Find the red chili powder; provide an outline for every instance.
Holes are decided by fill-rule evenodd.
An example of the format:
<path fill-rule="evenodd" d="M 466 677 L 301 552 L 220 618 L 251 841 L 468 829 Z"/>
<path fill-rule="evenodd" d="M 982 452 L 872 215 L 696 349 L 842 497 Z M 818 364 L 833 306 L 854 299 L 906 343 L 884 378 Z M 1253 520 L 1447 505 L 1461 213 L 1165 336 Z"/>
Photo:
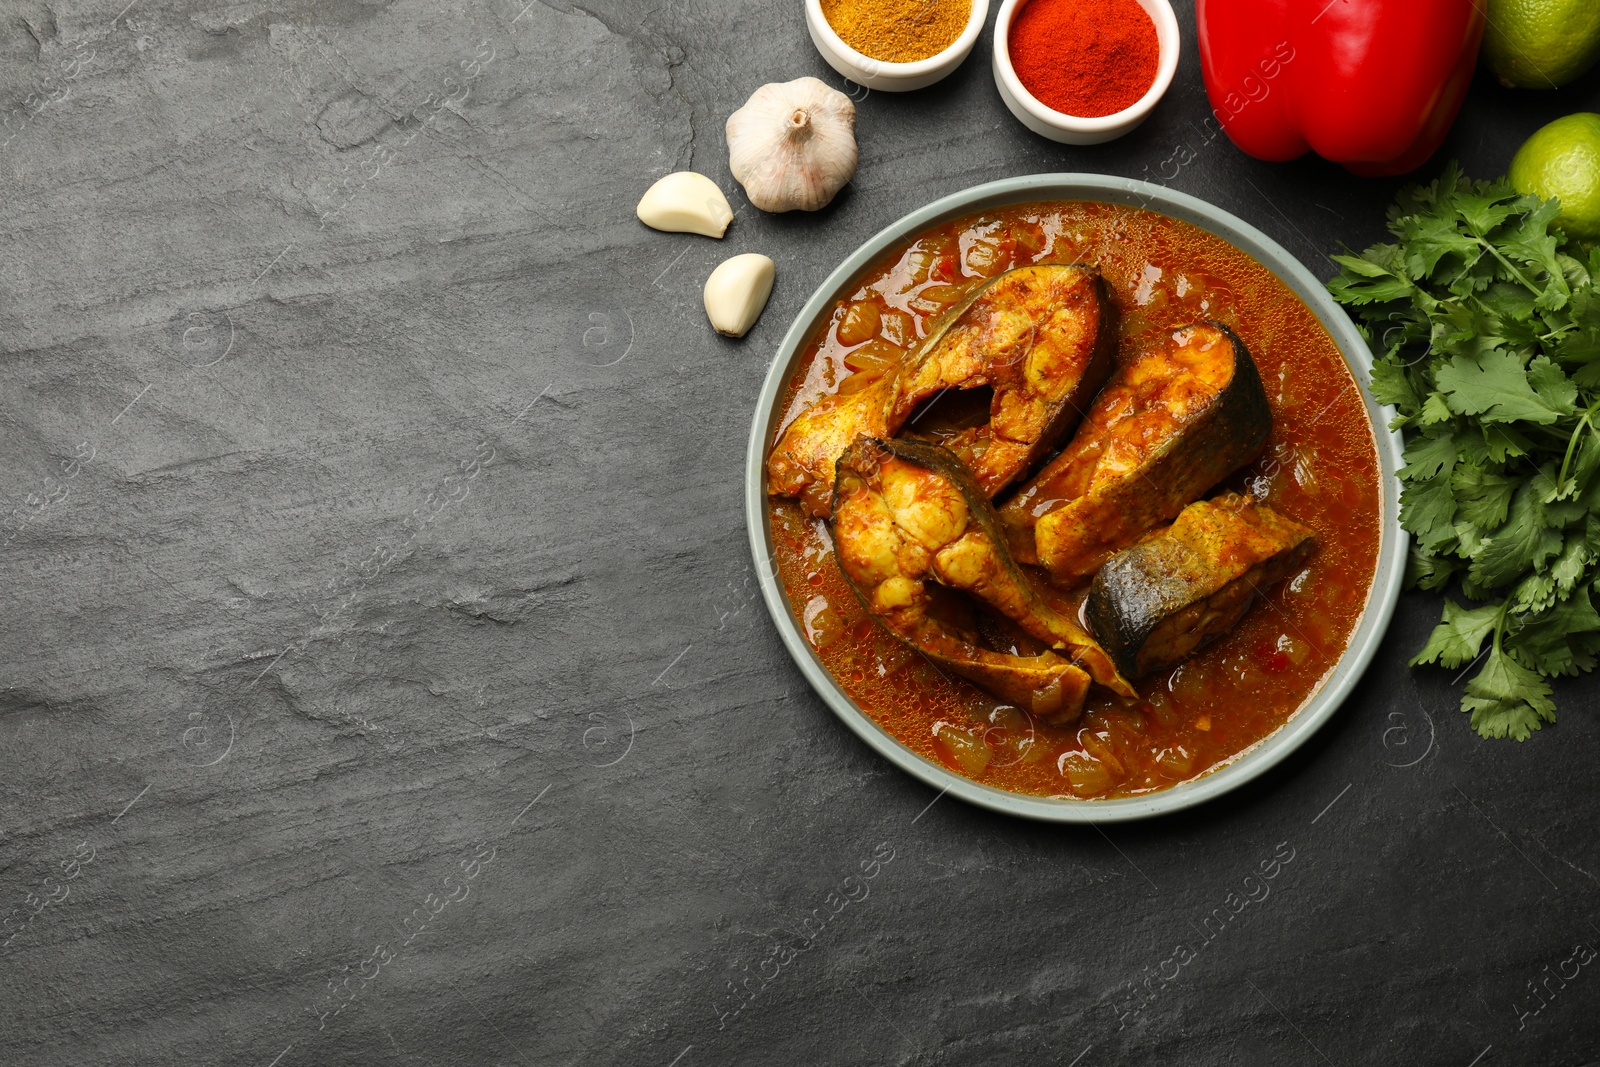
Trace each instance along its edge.
<path fill-rule="evenodd" d="M 1136 103 L 1155 81 L 1160 50 L 1153 20 L 1135 0 L 1030 0 L 1013 20 L 1008 41 L 1011 62 L 1024 87 L 1049 108 L 1076 117 L 1099 117 L 1116 113 Z"/>

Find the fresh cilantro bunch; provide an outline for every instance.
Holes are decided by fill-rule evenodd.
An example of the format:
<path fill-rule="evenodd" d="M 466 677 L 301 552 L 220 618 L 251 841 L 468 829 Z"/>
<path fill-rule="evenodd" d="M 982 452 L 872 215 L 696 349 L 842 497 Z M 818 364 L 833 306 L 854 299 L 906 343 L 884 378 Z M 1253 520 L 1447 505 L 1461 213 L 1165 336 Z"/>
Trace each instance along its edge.
<path fill-rule="evenodd" d="M 1519 194 L 1506 182 L 1469 181 L 1453 163 L 1436 182 L 1400 193 L 1387 226 L 1399 241 L 1335 258 L 1343 270 L 1328 286 L 1340 302 L 1351 306 L 1374 352 L 1372 395 L 1399 411 L 1393 425 L 1406 431 L 1400 521 L 1414 536 L 1409 581 L 1434 591 L 1455 584 L 1476 607 L 1445 599 L 1442 620 L 1412 664 L 1433 663 L 1456 670 L 1482 660 L 1461 704 L 1481 736 L 1522 739 L 1556 717 L 1549 678 L 1593 670 L 1600 647 L 1600 617 L 1593 599 L 1600 587 L 1600 300 L 1600 249 L 1584 251 L 1551 226 L 1559 204 Z"/>

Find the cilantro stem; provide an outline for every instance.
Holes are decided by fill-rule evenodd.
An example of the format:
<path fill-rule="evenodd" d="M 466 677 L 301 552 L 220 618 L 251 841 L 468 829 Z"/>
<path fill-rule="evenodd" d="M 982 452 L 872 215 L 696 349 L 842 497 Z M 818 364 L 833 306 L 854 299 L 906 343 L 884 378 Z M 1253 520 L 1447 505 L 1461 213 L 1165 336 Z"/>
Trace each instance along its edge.
<path fill-rule="evenodd" d="M 1499 654 L 1502 650 L 1502 637 L 1508 617 L 1513 595 L 1506 598 L 1502 603 L 1497 613 L 1493 642 L 1494 653 Z"/>
<path fill-rule="evenodd" d="M 1594 429 L 1592 422 L 1593 415 L 1600 406 L 1600 399 L 1587 408 L 1572 433 L 1568 443 L 1556 485 L 1559 486 L 1565 483 L 1571 462 L 1582 432 L 1585 428 Z"/>
<path fill-rule="evenodd" d="M 1513 277 L 1531 292 L 1538 296 L 1543 295 L 1544 290 L 1535 286 L 1524 277 L 1520 270 L 1493 245 L 1480 236 L 1474 235 L 1473 239 L 1485 249 L 1491 253 Z"/>
<path fill-rule="evenodd" d="M 1452 162 L 1435 182 L 1401 190 L 1390 212 L 1388 230 L 1399 240 L 1340 258 L 1343 269 L 1329 287 L 1387 352 L 1373 364 L 1372 394 L 1396 405 L 1395 426 L 1425 427 L 1429 443 L 1405 484 L 1415 495 L 1403 524 L 1417 536 L 1415 557 L 1424 586 L 1439 591 L 1457 586 L 1474 606 L 1458 618 L 1450 606 L 1425 651 L 1432 660 L 1472 639 L 1474 657 L 1460 676 L 1478 671 L 1461 703 L 1480 735 L 1524 739 L 1555 716 L 1547 677 L 1595 669 L 1600 648 L 1600 620 L 1588 598 L 1600 587 L 1600 563 L 1591 540 L 1600 518 L 1600 258 L 1551 225 L 1555 204 L 1518 193 L 1507 180 L 1472 182 Z M 1452 461 L 1449 478 L 1422 480 L 1423 459 Z"/>

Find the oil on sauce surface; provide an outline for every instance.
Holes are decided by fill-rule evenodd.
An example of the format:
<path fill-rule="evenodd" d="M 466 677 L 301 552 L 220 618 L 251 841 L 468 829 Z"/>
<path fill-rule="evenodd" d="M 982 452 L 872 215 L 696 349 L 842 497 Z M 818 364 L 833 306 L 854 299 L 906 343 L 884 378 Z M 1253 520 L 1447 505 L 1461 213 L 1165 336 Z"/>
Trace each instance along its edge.
<path fill-rule="evenodd" d="M 785 424 L 822 394 L 864 387 L 919 337 L 968 282 L 1017 266 L 1049 262 L 1098 264 L 1122 310 L 1122 357 L 1160 333 L 1209 317 L 1234 328 L 1256 359 L 1274 415 L 1273 433 L 1260 460 L 1223 484 L 1253 494 L 1316 531 L 1318 546 L 1304 567 L 1257 603 L 1235 629 L 1171 672 L 1139 680 L 1140 702 L 1116 706 L 1098 689 L 1073 728 L 1049 728 L 965 681 L 944 675 L 873 623 L 841 576 L 824 523 L 806 519 L 792 500 L 769 501 L 780 577 L 795 615 L 829 671 L 867 714 L 910 749 L 994 788 L 1046 796 L 1109 797 L 1145 794 L 1198 776 L 1234 757 L 1284 724 L 1330 676 L 1365 606 L 1377 559 L 1381 507 L 1376 452 L 1359 389 L 1333 342 L 1309 309 L 1272 273 L 1229 243 L 1188 224 L 1137 208 L 1064 201 L 1016 206 L 943 224 L 868 269 L 809 348 L 786 392 Z"/>

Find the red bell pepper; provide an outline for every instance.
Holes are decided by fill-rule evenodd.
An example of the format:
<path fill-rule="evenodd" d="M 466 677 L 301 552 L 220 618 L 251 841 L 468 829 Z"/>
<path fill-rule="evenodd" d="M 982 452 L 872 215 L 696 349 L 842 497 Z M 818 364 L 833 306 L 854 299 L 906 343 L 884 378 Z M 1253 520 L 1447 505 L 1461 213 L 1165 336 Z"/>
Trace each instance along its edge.
<path fill-rule="evenodd" d="M 1460 108 L 1473 73 L 1485 21 L 1484 0 L 1197 0 L 1196 7 L 1204 82 L 1218 123 L 1239 148 L 1257 158 L 1282 162 L 1312 150 L 1363 175 L 1397 175 L 1420 166 L 1439 147 Z"/>

